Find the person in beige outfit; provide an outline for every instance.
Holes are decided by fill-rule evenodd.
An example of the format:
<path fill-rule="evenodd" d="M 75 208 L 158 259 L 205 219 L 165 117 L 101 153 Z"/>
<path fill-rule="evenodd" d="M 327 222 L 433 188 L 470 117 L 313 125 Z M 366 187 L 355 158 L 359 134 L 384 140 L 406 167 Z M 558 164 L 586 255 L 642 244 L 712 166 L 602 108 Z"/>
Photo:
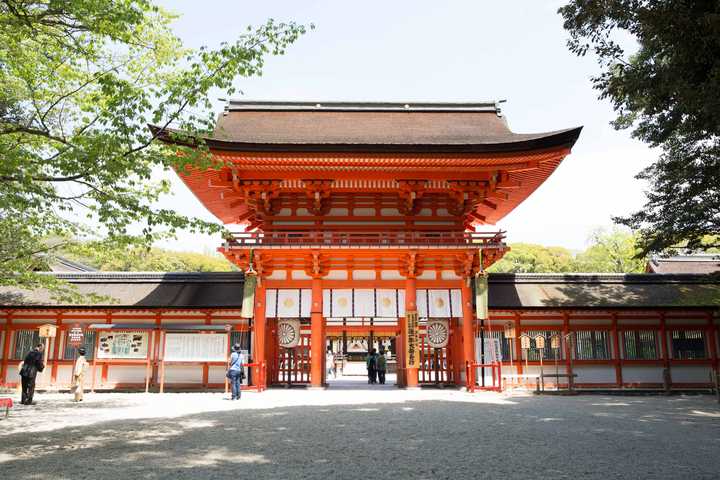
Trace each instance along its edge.
<path fill-rule="evenodd" d="M 86 351 L 83 347 L 78 350 L 79 355 L 75 362 L 72 374 L 71 392 L 74 393 L 74 401 L 79 402 L 83 400 L 84 382 L 84 376 L 88 367 L 88 363 L 85 357 Z"/>

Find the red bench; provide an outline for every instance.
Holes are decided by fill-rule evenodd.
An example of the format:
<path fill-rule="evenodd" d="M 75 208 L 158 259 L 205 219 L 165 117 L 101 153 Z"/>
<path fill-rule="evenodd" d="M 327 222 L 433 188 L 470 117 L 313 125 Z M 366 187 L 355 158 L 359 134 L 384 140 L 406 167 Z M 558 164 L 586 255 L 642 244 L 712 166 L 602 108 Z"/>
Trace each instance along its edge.
<path fill-rule="evenodd" d="M 0 398 L 0 409 L 4 407 L 5 409 L 5 418 L 7 418 L 9 414 L 9 409 L 13 407 L 13 402 L 11 398 Z"/>

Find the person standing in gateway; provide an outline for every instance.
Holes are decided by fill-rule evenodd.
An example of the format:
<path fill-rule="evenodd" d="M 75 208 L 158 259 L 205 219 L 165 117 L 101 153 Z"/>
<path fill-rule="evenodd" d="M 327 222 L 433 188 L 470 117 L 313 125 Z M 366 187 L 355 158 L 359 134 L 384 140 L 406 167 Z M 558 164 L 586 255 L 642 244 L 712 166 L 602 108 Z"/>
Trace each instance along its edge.
<path fill-rule="evenodd" d="M 385 383 L 386 371 L 387 363 L 385 353 L 384 351 L 381 351 L 377 357 L 376 363 L 377 375 L 379 384 L 384 385 Z"/>
<path fill-rule="evenodd" d="M 85 356 L 86 352 L 85 348 L 79 348 L 78 351 L 79 355 L 75 362 L 72 375 L 71 392 L 74 393 L 74 401 L 79 402 L 83 401 L 84 385 L 84 376 L 88 367 L 88 363 Z"/>
<path fill-rule="evenodd" d="M 242 354 L 240 353 L 241 345 L 236 343 L 233 347 L 233 352 L 231 355 L 228 367 L 227 377 L 230 381 L 232 395 L 230 400 L 239 400 L 241 395 L 241 385 L 244 375 Z"/>

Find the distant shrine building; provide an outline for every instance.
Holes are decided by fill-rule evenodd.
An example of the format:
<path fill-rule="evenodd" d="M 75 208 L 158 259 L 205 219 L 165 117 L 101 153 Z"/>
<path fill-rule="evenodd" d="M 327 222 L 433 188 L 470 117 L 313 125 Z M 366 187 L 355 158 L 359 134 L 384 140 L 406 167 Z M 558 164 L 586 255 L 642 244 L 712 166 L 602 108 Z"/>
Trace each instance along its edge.
<path fill-rule="evenodd" d="M 580 133 L 580 127 L 539 134 L 513 134 L 496 103 L 319 103 L 231 101 L 219 118 L 213 136 L 204 140 L 222 167 L 178 174 L 203 205 L 233 232 L 218 249 L 241 270 L 236 273 L 125 273 L 85 272 L 57 273 L 85 292 L 94 292 L 114 299 L 101 304 L 63 305 L 53 302 L 46 293 L 0 289 L 0 384 L 10 388 L 18 382 L 17 366 L 39 335 L 41 325 L 52 325 L 46 373 L 38 383 L 47 388 L 67 389 L 76 348 L 85 345 L 92 365 L 94 389 L 222 389 L 230 345 L 239 343 L 248 356 L 248 388 L 264 389 L 276 385 L 327 386 L 328 350 L 347 365 L 360 363 L 371 348 L 389 352 L 389 367 L 400 387 L 444 385 L 494 389 L 530 381 L 544 368 L 545 384 L 590 389 L 706 389 L 719 365 L 720 281 L 713 274 L 486 274 L 486 270 L 509 250 L 504 232 L 491 228 L 541 186 L 570 152 Z M 174 143 L 172 132 L 155 130 L 161 142 Z"/>

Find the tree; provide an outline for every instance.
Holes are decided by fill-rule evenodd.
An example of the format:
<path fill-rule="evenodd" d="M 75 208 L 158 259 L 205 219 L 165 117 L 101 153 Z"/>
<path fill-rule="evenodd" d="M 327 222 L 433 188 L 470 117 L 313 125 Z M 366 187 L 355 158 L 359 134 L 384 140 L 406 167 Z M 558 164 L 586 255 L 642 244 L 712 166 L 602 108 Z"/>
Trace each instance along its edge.
<path fill-rule="evenodd" d="M 174 211 L 154 208 L 155 201 L 170 188 L 166 181 L 151 181 L 160 171 L 192 164 L 202 167 L 216 166 L 201 141 L 193 148 L 167 147 L 156 141 L 147 124 L 175 128 L 184 133 L 177 136 L 197 139 L 210 132 L 214 122 L 209 94 L 217 89 L 230 96 L 235 92 L 234 79 L 261 74 L 266 55 L 280 55 L 307 29 L 303 25 L 270 21 L 256 28 L 250 28 L 233 42 L 222 44 L 218 50 L 185 48 L 169 27 L 174 17 L 146 0 L 105 1 L 101 0 L 0 0 L 0 240 L 0 283 L 27 287 L 48 286 L 54 279 L 30 272 L 34 255 L 67 246 L 69 240 L 51 241 L 47 238 L 76 238 L 105 236 L 121 245 L 131 241 L 148 247 L 160 232 L 172 234 L 178 229 L 220 232 L 222 226 L 187 217 Z"/>
<path fill-rule="evenodd" d="M 561 247 L 548 247 L 540 245 L 524 243 L 516 243 L 510 245 L 511 249 L 504 257 L 490 268 L 490 272 L 523 273 L 554 273 L 573 272 L 577 270 L 573 256 L 569 250 Z"/>
<path fill-rule="evenodd" d="M 559 10 L 570 37 L 568 44 L 571 51 L 582 57 L 591 51 L 597 56 L 602 72 L 591 80 L 602 98 L 610 100 L 617 114 L 614 126 L 619 129 L 630 128 L 633 136 L 662 150 L 658 160 L 639 174 L 637 178 L 648 181 L 647 203 L 641 211 L 614 220 L 639 232 L 640 253 L 657 252 L 682 244 L 691 249 L 709 248 L 704 239 L 720 234 L 720 4 L 716 1 L 652 0 L 573 0 Z M 623 35 L 632 37 L 636 42 L 622 42 Z M 629 52 L 625 45 L 632 45 L 633 52 Z"/>
<path fill-rule="evenodd" d="M 86 242 L 73 245 L 61 252 L 65 256 L 103 271 L 146 271 L 169 272 L 211 272 L 236 271 L 236 267 L 219 254 L 212 255 L 193 252 L 179 252 L 157 248 L 131 247 L 119 247 L 101 242 Z"/>
<path fill-rule="evenodd" d="M 590 246 L 576 257 L 577 271 L 582 272 L 617 273 L 643 273 L 646 261 L 638 249 L 636 236 L 629 232 L 614 227 L 610 232 L 600 229 L 592 233 Z"/>

